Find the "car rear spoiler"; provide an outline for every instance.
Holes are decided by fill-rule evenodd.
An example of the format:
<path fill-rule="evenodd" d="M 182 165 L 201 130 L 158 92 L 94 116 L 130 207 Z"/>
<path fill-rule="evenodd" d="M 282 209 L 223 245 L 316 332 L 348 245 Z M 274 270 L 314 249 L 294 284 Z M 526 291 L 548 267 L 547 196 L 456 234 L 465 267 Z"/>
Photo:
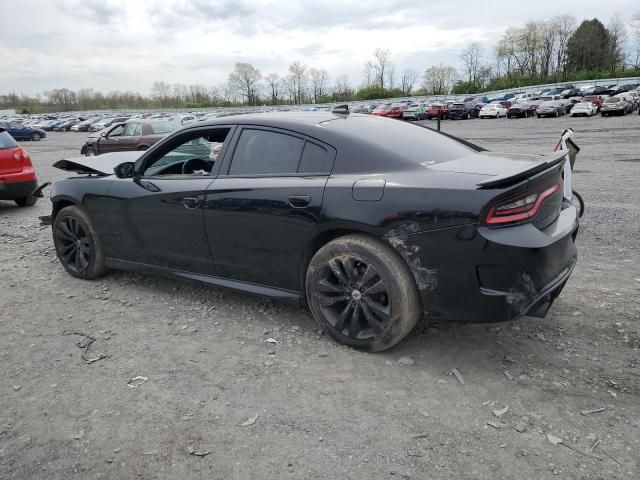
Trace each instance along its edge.
<path fill-rule="evenodd" d="M 476 185 L 483 188 L 491 188 L 508 185 L 525 179 L 559 164 L 563 162 L 566 157 L 568 152 L 565 150 L 553 152 L 552 154 L 544 156 L 540 162 L 527 167 L 505 173 L 477 183 Z"/>

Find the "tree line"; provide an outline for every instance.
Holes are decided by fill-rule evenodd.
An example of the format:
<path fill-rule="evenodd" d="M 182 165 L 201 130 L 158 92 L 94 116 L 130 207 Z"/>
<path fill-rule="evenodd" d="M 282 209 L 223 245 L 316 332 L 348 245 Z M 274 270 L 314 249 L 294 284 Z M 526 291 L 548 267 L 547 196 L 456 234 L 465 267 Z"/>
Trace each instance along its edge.
<path fill-rule="evenodd" d="M 640 12 L 625 17 L 615 13 L 605 26 L 599 19 L 584 20 L 578 26 L 575 18 L 569 15 L 558 16 L 547 20 L 529 21 L 522 25 L 508 27 L 491 52 L 477 42 L 470 43 L 459 55 L 460 68 L 443 64 L 431 66 L 420 73 L 411 67 L 397 72 L 389 49 L 376 48 L 364 65 L 361 84 L 354 86 L 347 75 L 340 75 L 332 79 L 328 71 L 308 65 L 298 60 L 292 62 L 285 72 L 271 72 L 264 74 L 252 64 L 239 62 L 228 75 L 226 82 L 214 87 L 157 81 L 153 82 L 150 96 L 128 91 L 105 93 L 88 88 L 75 91 L 65 88 L 55 89 L 33 97 L 11 93 L 0 96 L 0 108 L 14 108 L 32 111 L 47 109 L 56 111 L 135 108 L 183 108 L 305 104 L 403 97 L 415 95 L 439 95 L 482 92 L 537 84 L 589 79 L 632 76 L 640 76 Z"/>

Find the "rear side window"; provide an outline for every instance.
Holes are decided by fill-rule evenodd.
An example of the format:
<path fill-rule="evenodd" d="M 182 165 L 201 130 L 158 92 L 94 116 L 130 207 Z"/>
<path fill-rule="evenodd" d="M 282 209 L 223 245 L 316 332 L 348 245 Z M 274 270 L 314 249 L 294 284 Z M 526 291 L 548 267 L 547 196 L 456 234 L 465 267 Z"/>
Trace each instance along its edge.
<path fill-rule="evenodd" d="M 298 171 L 298 173 L 329 173 L 331 170 L 332 159 L 327 149 L 313 143 L 306 141 L 304 147 Z"/>
<path fill-rule="evenodd" d="M 7 132 L 6 131 L 2 131 L 1 133 L 0 131 L 0 149 L 13 148 L 17 147 L 18 145 L 11 135 Z"/>
<path fill-rule="evenodd" d="M 288 135 L 270 131 L 245 129 L 241 135 L 234 153 L 228 175 L 293 174 L 297 173 L 302 150 L 305 142 L 301 139 Z"/>

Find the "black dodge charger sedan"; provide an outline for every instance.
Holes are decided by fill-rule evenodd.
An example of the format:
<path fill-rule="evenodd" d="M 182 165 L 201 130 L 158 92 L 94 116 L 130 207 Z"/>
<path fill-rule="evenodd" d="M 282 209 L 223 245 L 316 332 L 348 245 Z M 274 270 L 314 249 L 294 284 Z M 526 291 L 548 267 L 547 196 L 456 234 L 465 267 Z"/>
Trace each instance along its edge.
<path fill-rule="evenodd" d="M 341 343 L 372 351 L 388 349 L 408 334 L 421 316 L 442 321 L 492 322 L 544 315 L 567 281 L 577 260 L 575 241 L 578 228 L 576 209 L 565 198 L 563 180 L 564 151 L 547 156 L 495 154 L 469 143 L 420 126 L 366 115 L 286 112 L 225 117 L 182 128 L 143 152 L 125 152 L 57 161 L 55 167 L 82 174 L 51 185 L 52 213 L 50 219 L 58 258 L 70 275 L 91 280 L 112 268 L 158 273 L 281 299 L 305 300 L 318 323 Z"/>

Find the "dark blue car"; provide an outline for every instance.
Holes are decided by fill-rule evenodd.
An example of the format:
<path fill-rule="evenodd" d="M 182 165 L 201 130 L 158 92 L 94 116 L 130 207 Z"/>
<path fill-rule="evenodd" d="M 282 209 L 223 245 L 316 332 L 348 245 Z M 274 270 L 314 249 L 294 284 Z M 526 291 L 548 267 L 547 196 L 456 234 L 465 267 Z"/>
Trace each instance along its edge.
<path fill-rule="evenodd" d="M 37 128 L 25 127 L 18 123 L 14 122 L 8 122 L 0 121 L 0 127 L 4 128 L 15 140 L 29 140 L 38 141 L 46 137 L 46 133 L 44 130 Z"/>

